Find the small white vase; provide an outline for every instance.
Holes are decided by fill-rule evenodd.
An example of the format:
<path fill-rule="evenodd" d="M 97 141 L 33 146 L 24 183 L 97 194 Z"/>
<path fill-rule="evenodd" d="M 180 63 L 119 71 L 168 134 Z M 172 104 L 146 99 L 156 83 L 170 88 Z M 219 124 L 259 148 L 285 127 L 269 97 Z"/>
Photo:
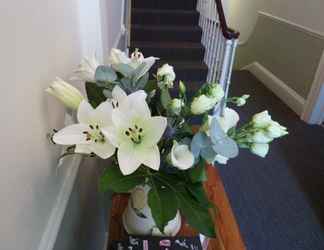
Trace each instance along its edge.
<path fill-rule="evenodd" d="M 144 186 L 137 186 L 132 192 L 129 200 L 128 205 L 123 214 L 123 225 L 128 234 L 135 235 L 142 235 L 165 236 L 169 236 L 174 237 L 180 231 L 181 225 L 181 217 L 179 211 L 174 219 L 168 222 L 167 226 L 164 228 L 164 232 L 160 232 L 152 216 L 151 210 L 148 205 L 147 198 L 150 187 L 146 185 Z"/>

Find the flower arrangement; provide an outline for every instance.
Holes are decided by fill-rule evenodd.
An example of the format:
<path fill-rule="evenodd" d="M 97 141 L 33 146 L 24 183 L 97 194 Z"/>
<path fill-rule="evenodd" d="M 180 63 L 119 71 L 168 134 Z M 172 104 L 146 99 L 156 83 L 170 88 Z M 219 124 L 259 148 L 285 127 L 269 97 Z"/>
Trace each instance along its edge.
<path fill-rule="evenodd" d="M 83 60 L 76 72 L 76 77 L 84 81 L 87 95 L 87 99 L 76 89 L 61 79 L 57 79 L 46 91 L 56 97 L 69 109 L 76 113 L 77 123 L 66 127 L 54 133 L 51 138 L 56 144 L 68 145 L 68 153 L 82 154 L 92 156 L 97 156 L 103 159 L 111 159 L 107 165 L 100 181 L 101 191 L 111 190 L 118 193 L 126 193 L 138 186 L 148 186 L 147 202 L 158 231 L 164 233 L 169 221 L 176 217 L 179 210 L 190 225 L 206 236 L 215 237 L 215 232 L 212 218 L 213 206 L 207 199 L 202 183 L 206 181 L 205 164 L 225 164 L 231 159 L 238 156 L 239 148 L 244 148 L 261 157 L 265 157 L 269 150 L 269 143 L 278 138 L 288 134 L 287 129 L 271 119 L 267 111 L 256 114 L 249 123 L 238 128 L 239 114 L 231 108 L 225 108 L 222 115 L 213 115 L 213 110 L 224 100 L 239 107 L 245 104 L 249 96 L 226 98 L 220 83 L 205 83 L 191 98 L 183 81 L 176 84 L 176 75 L 172 66 L 165 64 L 150 78 L 149 72 L 158 58 L 152 57 L 146 58 L 137 50 L 129 57 L 121 51 L 112 49 L 108 65 L 99 65 L 95 58 Z M 192 129 L 192 120 L 195 116 L 203 118 L 196 130 Z M 134 205 L 140 210 L 143 205 Z"/>

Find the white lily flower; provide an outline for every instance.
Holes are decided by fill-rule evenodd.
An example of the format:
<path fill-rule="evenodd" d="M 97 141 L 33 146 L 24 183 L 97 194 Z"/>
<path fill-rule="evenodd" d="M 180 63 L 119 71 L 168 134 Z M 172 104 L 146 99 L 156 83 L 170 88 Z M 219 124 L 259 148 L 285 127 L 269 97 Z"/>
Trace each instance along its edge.
<path fill-rule="evenodd" d="M 64 128 L 58 132 L 54 134 L 53 139 L 54 142 L 61 145 L 76 145 L 75 151 L 76 153 L 89 154 L 93 153 L 103 159 L 106 159 L 113 155 L 115 151 L 115 148 L 104 135 L 102 132 L 103 128 L 111 124 L 111 119 L 112 107 L 110 103 L 106 102 L 102 103 L 95 109 L 86 101 L 82 101 L 79 107 L 77 115 L 78 120 L 78 124 L 71 125 Z"/>
<path fill-rule="evenodd" d="M 46 89 L 46 92 L 57 98 L 59 100 L 67 107 L 73 110 L 77 109 L 84 98 L 78 89 L 77 89 L 68 83 L 63 80 L 59 78 L 57 78 L 52 84 L 49 88 Z"/>
<path fill-rule="evenodd" d="M 136 81 L 138 80 L 147 73 L 159 58 L 153 57 L 144 58 L 143 54 L 138 51 L 134 51 L 132 58 L 129 58 L 126 53 L 123 52 L 117 49 L 112 49 L 108 61 L 115 70 L 118 70 L 117 65 L 121 64 L 125 64 L 129 66 L 135 70 L 144 63 L 145 66 L 141 68 L 140 72 L 138 72 Z"/>
<path fill-rule="evenodd" d="M 251 152 L 263 158 L 265 158 L 269 151 L 269 144 L 254 143 L 253 145 L 252 143 L 251 149 L 250 147 Z"/>
<path fill-rule="evenodd" d="M 124 175 L 128 175 L 134 172 L 143 164 L 151 169 L 158 170 L 160 166 L 160 153 L 157 144 L 160 140 L 167 126 L 167 119 L 164 117 L 152 117 L 149 107 L 145 100 L 147 96 L 144 91 L 140 90 L 131 94 L 116 108 L 112 111 L 112 123 L 110 127 L 104 128 L 102 132 L 106 135 L 114 146 L 118 148 L 117 156 L 120 169 Z"/>
<path fill-rule="evenodd" d="M 96 70 L 100 64 L 94 55 L 93 57 L 89 58 L 86 57 L 82 59 L 81 63 L 78 67 L 74 72 L 77 75 L 74 77 L 72 77 L 72 80 L 79 80 L 93 82 L 95 81 L 95 76 Z"/>
<path fill-rule="evenodd" d="M 254 127 L 259 128 L 264 128 L 268 127 L 271 123 L 272 121 L 271 117 L 268 112 L 269 111 L 263 111 L 263 112 L 256 114 L 253 116 L 252 121 L 254 125 Z"/>
<path fill-rule="evenodd" d="M 131 59 L 127 56 L 128 55 L 120 50 L 113 48 L 111 51 L 110 55 L 108 59 L 109 64 L 111 64 L 114 69 L 115 64 L 116 65 L 121 64 L 127 64 L 127 65 L 131 63 Z"/>
<path fill-rule="evenodd" d="M 166 87 L 167 88 L 173 88 L 173 84 L 176 78 L 176 74 L 175 74 L 173 66 L 171 66 L 168 64 L 164 64 L 163 66 L 158 69 L 157 74 L 158 84 L 160 88 Z"/>
<path fill-rule="evenodd" d="M 186 170 L 190 168 L 194 165 L 194 156 L 190 150 L 188 145 L 185 145 L 179 144 L 175 141 L 174 140 L 173 146 L 171 150 L 170 156 L 172 165 L 177 168 L 181 170 Z"/>
<path fill-rule="evenodd" d="M 112 104 L 113 108 L 117 108 L 119 105 L 119 103 L 122 103 L 127 97 L 127 96 L 126 92 L 117 85 L 116 85 L 113 90 L 112 93 L 112 97 L 113 98 L 106 100 Z"/>

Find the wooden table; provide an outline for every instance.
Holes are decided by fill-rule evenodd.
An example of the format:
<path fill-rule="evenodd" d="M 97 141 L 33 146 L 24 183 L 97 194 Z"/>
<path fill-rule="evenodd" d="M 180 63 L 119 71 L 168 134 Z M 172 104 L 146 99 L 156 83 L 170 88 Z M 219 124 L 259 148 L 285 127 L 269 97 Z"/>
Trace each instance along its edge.
<path fill-rule="evenodd" d="M 246 250 L 245 246 L 243 242 L 234 216 L 222 182 L 219 175 L 218 170 L 213 167 L 209 166 L 207 168 L 208 178 L 208 182 L 205 183 L 205 187 L 210 201 L 217 205 L 219 212 L 215 220 L 218 230 L 218 235 L 216 239 L 212 239 L 209 244 L 208 250 Z M 109 234 L 109 242 L 117 240 L 124 240 L 127 236 L 122 225 L 122 214 L 127 205 L 128 199 L 128 195 L 114 195 L 110 217 Z M 198 234 L 184 222 L 179 234 L 180 235 L 186 237 L 195 236 Z"/>

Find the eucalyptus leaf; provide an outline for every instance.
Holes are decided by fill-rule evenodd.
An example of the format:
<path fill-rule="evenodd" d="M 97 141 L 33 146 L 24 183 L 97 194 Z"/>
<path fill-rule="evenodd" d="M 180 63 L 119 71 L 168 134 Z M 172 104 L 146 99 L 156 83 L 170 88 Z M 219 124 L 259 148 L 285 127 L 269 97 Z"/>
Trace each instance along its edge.
<path fill-rule="evenodd" d="M 97 67 L 95 74 L 95 80 L 98 82 L 113 82 L 117 79 L 117 75 L 116 72 L 109 66 L 104 65 Z"/>
<path fill-rule="evenodd" d="M 227 158 L 233 158 L 237 157 L 239 153 L 239 149 L 237 143 L 232 139 L 228 137 L 226 137 L 213 143 L 213 149 L 216 153 L 221 155 Z"/>
<path fill-rule="evenodd" d="M 211 142 L 209 138 L 206 134 L 202 132 L 197 132 L 199 133 L 196 133 L 191 142 L 191 151 L 195 157 L 196 158 L 198 158 L 200 155 L 202 149 L 211 146 Z"/>
<path fill-rule="evenodd" d="M 212 148 L 214 147 L 205 147 L 207 148 L 203 148 L 201 152 L 201 155 L 208 163 L 213 164 L 218 153 Z"/>
<path fill-rule="evenodd" d="M 210 130 L 210 136 L 213 143 L 218 142 L 216 141 L 221 140 L 226 137 L 227 137 L 226 133 L 223 130 L 218 121 L 216 116 L 214 116 L 211 123 Z"/>

